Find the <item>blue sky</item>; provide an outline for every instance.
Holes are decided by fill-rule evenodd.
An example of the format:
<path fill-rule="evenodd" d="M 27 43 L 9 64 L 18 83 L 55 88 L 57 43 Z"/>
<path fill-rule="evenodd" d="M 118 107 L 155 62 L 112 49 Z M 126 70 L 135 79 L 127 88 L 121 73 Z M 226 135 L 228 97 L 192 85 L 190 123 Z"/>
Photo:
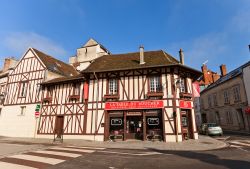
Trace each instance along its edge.
<path fill-rule="evenodd" d="M 178 59 L 178 52 L 181 47 L 184 51 L 185 57 L 185 64 L 200 70 L 202 63 L 208 60 L 207 64 L 210 69 L 219 72 L 219 65 L 226 64 L 229 71 L 250 60 L 250 54 L 248 48 L 248 44 L 250 44 L 250 0 L 104 0 L 38 0 L 34 1 L 30 0 L 1 0 L 0 11 L 0 53 L 1 65 L 4 57 L 13 56 L 19 59 L 29 46 L 34 47 L 68 63 L 68 57 L 76 54 L 76 49 L 82 45 L 91 37 L 98 41 L 113 53 L 122 53 L 138 51 L 139 45 L 144 45 L 145 50 L 157 50 L 162 49 Z"/>

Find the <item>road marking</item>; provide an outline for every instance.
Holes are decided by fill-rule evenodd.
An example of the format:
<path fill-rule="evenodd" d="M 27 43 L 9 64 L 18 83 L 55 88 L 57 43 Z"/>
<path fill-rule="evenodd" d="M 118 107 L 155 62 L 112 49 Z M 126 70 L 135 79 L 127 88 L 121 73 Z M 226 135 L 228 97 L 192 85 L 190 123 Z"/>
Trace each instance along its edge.
<path fill-rule="evenodd" d="M 238 148 L 243 146 L 235 145 L 230 145 L 230 147 L 233 147 Z"/>
<path fill-rule="evenodd" d="M 21 154 L 19 155 L 14 155 L 9 157 L 9 158 L 13 158 L 27 160 L 39 162 L 50 164 L 54 165 L 65 161 L 66 160 L 61 160 L 53 158 L 42 157 L 30 155 Z"/>
<path fill-rule="evenodd" d="M 73 148 L 78 148 L 89 149 L 102 150 L 106 149 L 107 148 L 95 147 L 85 147 L 71 146 L 66 146 L 64 147 Z"/>
<path fill-rule="evenodd" d="M 62 156 L 71 157 L 73 158 L 81 156 L 81 154 L 69 153 L 64 152 L 50 151 L 43 150 L 39 151 L 33 151 L 36 153 L 41 153 L 45 154 L 58 155 Z"/>
<path fill-rule="evenodd" d="M 130 153 L 122 152 L 108 151 L 96 151 L 99 152 L 107 153 L 114 154 L 128 155 L 141 156 L 154 155 L 158 155 L 163 153 L 155 152 L 151 152 L 137 153 Z M 170 154 L 163 154 L 166 155 L 172 155 Z"/>
<path fill-rule="evenodd" d="M 230 141 L 229 143 L 237 144 L 237 145 L 250 146 L 250 144 L 244 143 L 237 141 Z"/>
<path fill-rule="evenodd" d="M 83 149 L 71 148 L 57 147 L 51 147 L 53 148 L 49 148 L 50 151 L 50 149 L 53 150 L 63 150 L 72 151 L 79 152 L 92 153 L 96 151 L 94 150 L 87 150 Z"/>
<path fill-rule="evenodd" d="M 36 168 L 30 167 L 22 165 L 15 164 L 4 162 L 0 162 L 0 168 L 3 169 L 38 169 Z"/>

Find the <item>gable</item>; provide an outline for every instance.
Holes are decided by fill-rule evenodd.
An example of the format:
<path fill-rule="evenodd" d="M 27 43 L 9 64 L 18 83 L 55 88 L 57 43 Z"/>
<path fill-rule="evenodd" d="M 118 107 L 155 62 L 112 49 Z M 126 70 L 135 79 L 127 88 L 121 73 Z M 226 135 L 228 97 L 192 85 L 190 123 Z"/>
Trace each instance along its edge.
<path fill-rule="evenodd" d="M 41 61 L 31 49 L 28 49 L 21 59 L 19 61 L 14 69 L 10 74 L 10 76 L 13 75 L 18 74 L 22 74 L 37 71 L 44 70 L 45 68 L 44 64 Z"/>

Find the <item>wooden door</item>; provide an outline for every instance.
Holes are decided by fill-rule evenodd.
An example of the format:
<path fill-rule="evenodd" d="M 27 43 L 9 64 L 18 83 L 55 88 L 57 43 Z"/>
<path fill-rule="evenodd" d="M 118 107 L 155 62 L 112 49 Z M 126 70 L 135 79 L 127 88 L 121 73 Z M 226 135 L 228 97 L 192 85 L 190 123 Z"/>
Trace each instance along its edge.
<path fill-rule="evenodd" d="M 55 133 L 57 138 L 61 138 L 63 133 L 63 128 L 64 116 L 57 116 L 56 119 Z"/>

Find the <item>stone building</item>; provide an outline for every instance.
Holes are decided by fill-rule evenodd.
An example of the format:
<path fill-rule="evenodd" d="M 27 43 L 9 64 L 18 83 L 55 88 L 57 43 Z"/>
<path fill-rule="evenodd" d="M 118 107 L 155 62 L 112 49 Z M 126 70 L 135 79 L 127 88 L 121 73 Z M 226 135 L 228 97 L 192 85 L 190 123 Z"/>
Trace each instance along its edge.
<path fill-rule="evenodd" d="M 207 122 L 215 122 L 221 125 L 224 130 L 241 131 L 246 132 L 250 132 L 250 118 L 249 114 L 245 111 L 249 105 L 249 100 L 246 94 L 250 92 L 249 83 L 249 77 L 250 79 L 249 68 L 250 62 L 248 62 L 243 65 L 230 72 L 227 74 L 225 73 L 226 67 L 224 66 L 221 68 L 222 72 L 222 77 L 202 91 L 201 94 L 201 113 L 206 115 Z"/>

